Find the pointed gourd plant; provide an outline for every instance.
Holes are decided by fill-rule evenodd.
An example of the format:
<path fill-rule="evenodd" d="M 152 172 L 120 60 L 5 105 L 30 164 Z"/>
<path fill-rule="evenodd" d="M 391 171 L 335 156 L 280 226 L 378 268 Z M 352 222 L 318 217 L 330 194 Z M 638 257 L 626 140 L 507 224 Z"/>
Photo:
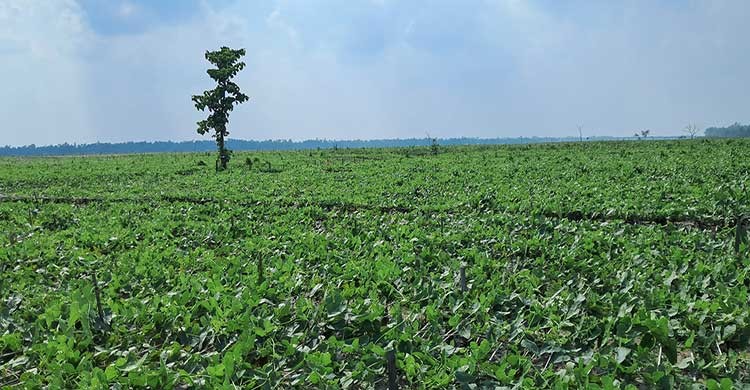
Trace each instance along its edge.
<path fill-rule="evenodd" d="M 213 137 L 216 138 L 218 153 L 216 164 L 217 171 L 226 169 L 230 157 L 231 151 L 226 148 L 225 140 L 229 133 L 227 127 L 229 120 L 229 114 L 233 109 L 235 105 L 246 101 L 250 98 L 241 92 L 239 86 L 231 80 L 245 67 L 245 63 L 239 60 L 245 55 L 245 49 L 231 49 L 227 47 L 222 47 L 218 51 L 206 51 L 205 58 L 217 68 L 207 69 L 208 74 L 217 84 L 216 88 L 204 91 L 202 95 L 192 95 L 192 100 L 199 111 L 209 110 L 209 116 L 204 120 L 197 122 L 198 127 L 197 132 L 202 135 L 214 131 Z"/>

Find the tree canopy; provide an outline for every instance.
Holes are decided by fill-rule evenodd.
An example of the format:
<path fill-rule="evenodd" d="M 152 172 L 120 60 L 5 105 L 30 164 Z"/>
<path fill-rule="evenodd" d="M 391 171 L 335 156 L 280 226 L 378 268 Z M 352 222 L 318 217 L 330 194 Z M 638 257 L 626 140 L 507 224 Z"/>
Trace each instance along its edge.
<path fill-rule="evenodd" d="M 726 127 L 710 127 L 705 130 L 705 137 L 750 137 L 750 125 L 742 125 L 738 122 Z"/>

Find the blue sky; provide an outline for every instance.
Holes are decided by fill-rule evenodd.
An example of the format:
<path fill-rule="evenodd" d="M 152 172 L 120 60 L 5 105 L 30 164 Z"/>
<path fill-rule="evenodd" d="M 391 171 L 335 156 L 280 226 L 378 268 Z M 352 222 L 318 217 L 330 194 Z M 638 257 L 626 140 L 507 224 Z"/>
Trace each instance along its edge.
<path fill-rule="evenodd" d="M 241 1 L 227 0 L 0 0 L 0 114 L 4 119 L 0 144 L 48 144 L 71 142 L 198 139 L 194 123 L 202 117 L 193 107 L 189 97 L 211 86 L 202 52 L 225 45 L 247 48 L 246 67 L 237 80 L 252 100 L 233 111 L 230 124 L 231 137 L 250 139 L 366 138 L 475 136 L 480 137 L 551 136 L 576 135 L 579 123 L 589 135 L 629 135 L 638 130 L 650 128 L 654 134 L 675 135 L 690 122 L 702 127 L 749 121 L 750 40 L 746 39 L 750 2 L 743 0 L 625 0 L 621 1 L 547 0 L 296 0 Z"/>

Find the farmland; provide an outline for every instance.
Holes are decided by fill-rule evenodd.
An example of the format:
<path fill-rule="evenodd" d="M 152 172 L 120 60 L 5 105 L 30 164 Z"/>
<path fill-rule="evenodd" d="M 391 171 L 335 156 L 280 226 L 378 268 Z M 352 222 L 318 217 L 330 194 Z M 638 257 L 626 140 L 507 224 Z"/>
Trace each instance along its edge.
<path fill-rule="evenodd" d="M 519 385 L 524 388 L 666 388 L 699 386 L 717 390 L 750 383 L 750 263 L 741 216 L 750 216 L 750 142 L 735 140 L 690 141 L 618 142 L 441 148 L 436 156 L 428 148 L 319 150 L 288 152 L 235 152 L 228 172 L 214 173 L 213 154 L 190 154 L 0 159 L 0 387 L 109 388 L 117 383 L 125 387 L 387 388 L 390 373 L 401 388 L 488 388 Z M 387 367 L 391 350 L 395 356 L 395 369 Z"/>

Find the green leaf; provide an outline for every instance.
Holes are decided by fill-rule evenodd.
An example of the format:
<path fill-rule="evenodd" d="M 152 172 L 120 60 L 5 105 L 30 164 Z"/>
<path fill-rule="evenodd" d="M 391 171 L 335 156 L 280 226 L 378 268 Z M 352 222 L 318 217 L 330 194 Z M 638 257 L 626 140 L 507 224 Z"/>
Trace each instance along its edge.
<path fill-rule="evenodd" d="M 451 316 L 448 322 L 449 326 L 452 327 L 452 328 L 457 326 L 461 321 L 463 317 L 462 316 L 458 314 L 453 314 L 455 315 Z"/>
<path fill-rule="evenodd" d="M 630 353 L 631 349 L 624 347 L 617 347 L 616 350 L 616 360 L 618 364 L 622 364 Z"/>
<path fill-rule="evenodd" d="M 685 348 L 688 349 L 692 348 L 694 341 L 695 337 L 695 333 L 691 333 L 690 337 L 686 340 L 685 344 Z"/>
<path fill-rule="evenodd" d="M 313 371 L 313 372 L 309 374 L 307 379 L 314 385 L 319 383 L 321 379 L 321 377 L 317 372 Z"/>
<path fill-rule="evenodd" d="M 731 338 L 736 332 L 737 327 L 733 324 L 729 325 L 725 325 L 724 330 L 723 340 L 727 340 Z"/>
<path fill-rule="evenodd" d="M 320 354 L 320 358 L 319 362 L 322 366 L 327 367 L 331 365 L 332 361 L 332 355 L 328 352 L 324 352 Z"/>
<path fill-rule="evenodd" d="M 522 347 L 531 352 L 536 356 L 540 355 L 539 354 L 539 349 L 537 345 L 532 341 L 527 339 L 523 339 L 520 343 Z"/>
<path fill-rule="evenodd" d="M 614 379 L 612 377 L 608 376 L 603 376 L 601 379 L 602 385 L 602 389 L 605 390 L 614 390 L 617 388 L 614 383 Z"/>
<path fill-rule="evenodd" d="M 206 370 L 209 375 L 216 377 L 222 377 L 224 376 L 225 366 L 222 364 L 218 364 L 216 365 L 207 367 Z"/>
<path fill-rule="evenodd" d="M 222 361 L 222 364 L 225 368 L 225 383 L 230 384 L 231 379 L 235 372 L 235 355 L 234 350 L 226 353 Z"/>
<path fill-rule="evenodd" d="M 416 376 L 417 372 L 417 365 L 415 359 L 411 354 L 407 354 L 404 359 L 404 370 L 408 379 L 410 380 L 414 378 Z"/>
<path fill-rule="evenodd" d="M 134 371 L 140 368 L 145 361 L 148 355 L 144 354 L 140 359 L 134 362 L 133 362 L 126 366 L 121 369 L 121 371 L 125 372 L 129 372 Z"/>
<path fill-rule="evenodd" d="M 116 367 L 112 365 L 108 365 L 110 366 L 107 366 L 104 372 L 106 377 L 108 381 L 112 381 L 113 380 L 119 376 L 119 373 Z"/>
<path fill-rule="evenodd" d="M 341 314 L 346 310 L 346 306 L 343 299 L 341 295 L 338 291 L 334 291 L 326 296 L 325 300 L 325 307 L 329 318 L 337 316 Z"/>
<path fill-rule="evenodd" d="M 456 370 L 455 374 L 456 378 L 457 381 L 462 384 L 466 384 L 474 382 L 475 378 L 471 375 L 465 372 L 466 371 Z"/>
<path fill-rule="evenodd" d="M 677 345 L 676 341 L 671 339 L 667 339 L 662 341 L 663 350 L 669 361 L 674 365 L 677 361 Z"/>

